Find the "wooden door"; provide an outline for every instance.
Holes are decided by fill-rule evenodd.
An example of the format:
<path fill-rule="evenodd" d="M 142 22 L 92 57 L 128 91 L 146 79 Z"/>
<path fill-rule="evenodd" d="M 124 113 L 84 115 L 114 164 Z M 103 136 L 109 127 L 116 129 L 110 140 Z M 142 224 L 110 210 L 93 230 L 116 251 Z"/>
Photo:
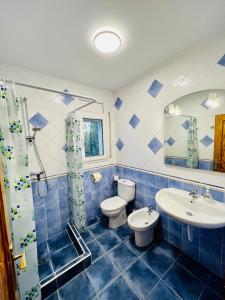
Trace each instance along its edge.
<path fill-rule="evenodd" d="M 8 219 L 8 211 L 6 199 L 4 192 L 2 166 L 0 161 L 0 300 L 13 300 L 18 299 L 18 294 L 16 290 L 16 280 L 14 266 L 12 251 L 11 242 L 12 244 L 10 230 Z"/>
<path fill-rule="evenodd" d="M 216 115 L 215 120 L 214 139 L 214 171 L 223 172 L 225 172 L 225 114 L 221 114 L 223 115 Z"/>

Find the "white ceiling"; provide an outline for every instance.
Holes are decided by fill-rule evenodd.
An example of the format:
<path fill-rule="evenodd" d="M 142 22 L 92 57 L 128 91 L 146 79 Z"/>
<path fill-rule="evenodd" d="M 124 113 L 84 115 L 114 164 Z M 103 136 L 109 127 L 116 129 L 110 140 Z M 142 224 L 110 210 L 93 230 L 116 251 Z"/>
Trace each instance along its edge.
<path fill-rule="evenodd" d="M 150 68 L 195 43 L 210 38 L 225 29 L 225 0 L 219 0 L 78 0 L 44 0 L 32 1 L 28 0 L 12 1 L 0 0 L 0 26 L 1 30 L 0 45 L 0 60 L 4 62 L 84 83 L 90 85 L 113 90 L 117 89 L 140 76 Z M 99 29 L 109 29 L 113 29 L 122 36 L 122 48 L 116 55 L 102 55 L 93 48 L 92 37 Z"/>

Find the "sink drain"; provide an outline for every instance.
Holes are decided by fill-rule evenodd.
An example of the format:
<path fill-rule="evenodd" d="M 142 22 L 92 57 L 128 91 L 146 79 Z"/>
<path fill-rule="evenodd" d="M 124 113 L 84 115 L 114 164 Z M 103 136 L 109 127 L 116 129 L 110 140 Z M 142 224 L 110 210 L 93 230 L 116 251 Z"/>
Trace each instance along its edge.
<path fill-rule="evenodd" d="M 193 213 L 192 213 L 188 211 L 185 213 L 189 216 L 193 216 Z"/>
<path fill-rule="evenodd" d="M 145 222 L 145 225 L 149 224 L 147 223 L 149 222 Z"/>

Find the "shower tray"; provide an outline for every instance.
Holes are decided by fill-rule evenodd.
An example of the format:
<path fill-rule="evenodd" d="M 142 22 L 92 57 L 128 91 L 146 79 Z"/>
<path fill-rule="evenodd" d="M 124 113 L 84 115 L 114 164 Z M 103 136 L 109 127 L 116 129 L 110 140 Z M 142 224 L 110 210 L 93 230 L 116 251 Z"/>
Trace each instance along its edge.
<path fill-rule="evenodd" d="M 40 243 L 38 246 L 38 252 L 39 274 L 41 287 L 42 299 L 44 299 L 86 268 L 91 265 L 91 253 L 85 243 L 81 236 L 73 224 L 68 223 L 67 229 L 44 242 Z"/>

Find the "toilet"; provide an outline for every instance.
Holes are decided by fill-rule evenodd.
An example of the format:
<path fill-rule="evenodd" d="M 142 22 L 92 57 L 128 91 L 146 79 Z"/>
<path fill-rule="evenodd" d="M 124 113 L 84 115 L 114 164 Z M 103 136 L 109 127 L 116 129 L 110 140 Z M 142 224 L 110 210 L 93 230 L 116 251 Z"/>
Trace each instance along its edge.
<path fill-rule="evenodd" d="M 101 202 L 100 207 L 103 214 L 109 218 L 109 227 L 113 229 L 114 229 L 126 223 L 127 221 L 126 207 L 128 203 L 129 202 L 134 200 L 135 196 L 135 183 L 132 181 L 125 179 L 119 179 L 118 182 L 118 196 L 108 198 Z"/>
<path fill-rule="evenodd" d="M 132 229 L 134 230 L 135 236 L 135 242 L 138 247 L 143 247 L 147 246 L 153 241 L 154 235 L 154 228 L 158 221 L 159 217 L 159 213 L 154 210 L 153 209 L 148 207 L 144 207 L 135 211 L 128 216 L 128 226 Z"/>

